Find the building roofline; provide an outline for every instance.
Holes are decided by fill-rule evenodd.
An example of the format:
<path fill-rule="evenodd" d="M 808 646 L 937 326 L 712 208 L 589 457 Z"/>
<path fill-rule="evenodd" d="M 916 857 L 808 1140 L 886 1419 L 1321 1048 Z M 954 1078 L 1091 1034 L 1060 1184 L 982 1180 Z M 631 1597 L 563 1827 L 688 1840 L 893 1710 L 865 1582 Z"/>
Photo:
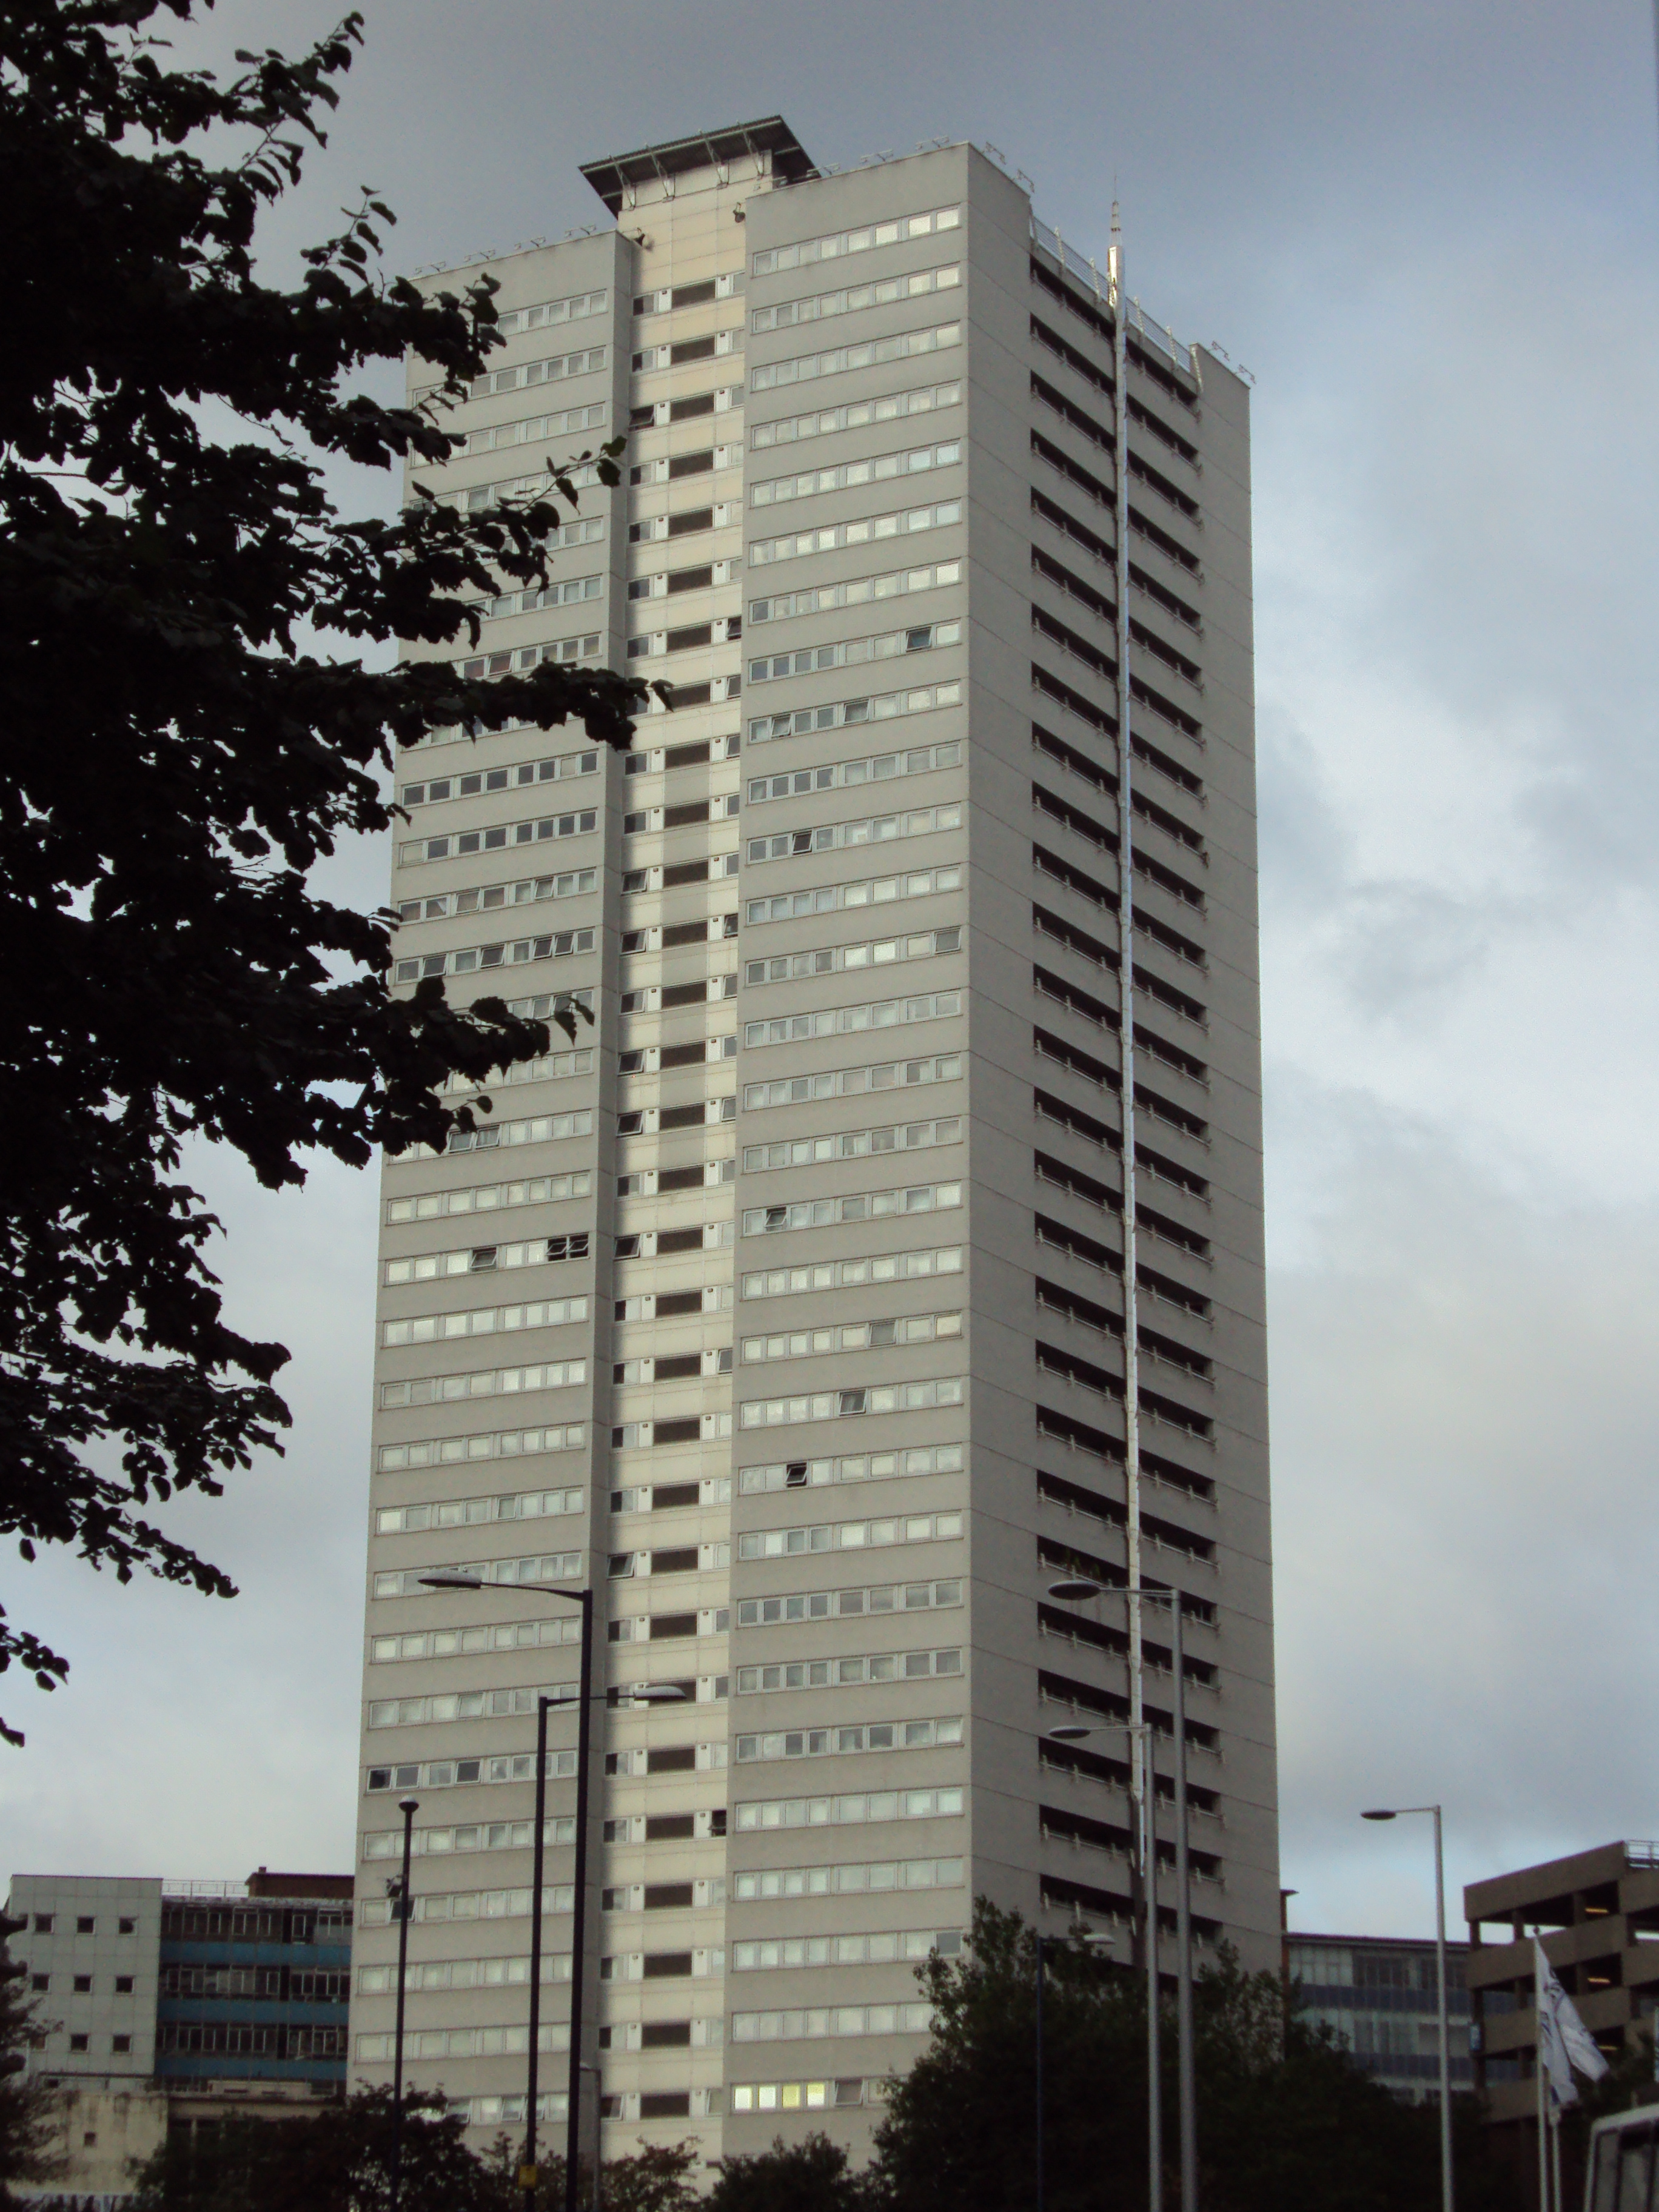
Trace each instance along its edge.
<path fill-rule="evenodd" d="M 783 118 L 776 115 L 727 126 L 581 164 L 581 173 L 615 216 L 621 211 L 627 188 L 656 179 L 665 180 L 696 169 L 718 167 L 764 153 L 771 154 L 773 173 L 791 183 L 817 175 L 817 169 Z"/>
<path fill-rule="evenodd" d="M 1285 1932 L 1285 1940 L 1290 1943 L 1306 1942 L 1336 1944 L 1364 1948 L 1395 1948 L 1404 1947 L 1432 1950 L 1436 1942 L 1433 1935 L 1417 1937 L 1391 1937 L 1291 1929 Z M 1466 1939 L 1453 1937 L 1449 1935 L 1446 1940 L 1448 1951 L 1470 1949 Z"/>

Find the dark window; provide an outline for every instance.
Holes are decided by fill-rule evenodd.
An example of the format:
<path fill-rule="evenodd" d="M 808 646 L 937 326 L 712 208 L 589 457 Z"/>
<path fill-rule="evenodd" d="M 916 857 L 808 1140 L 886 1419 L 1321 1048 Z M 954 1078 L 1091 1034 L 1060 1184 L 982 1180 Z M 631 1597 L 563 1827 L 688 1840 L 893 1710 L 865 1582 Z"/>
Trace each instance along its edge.
<path fill-rule="evenodd" d="M 677 2093 L 645 2093 L 641 2095 L 640 2111 L 641 2119 L 688 2118 L 690 2114 L 690 2091 Z"/>
<path fill-rule="evenodd" d="M 82 1916 L 77 1918 L 76 1929 L 77 1934 L 89 1935 L 95 1932 L 95 1918 L 91 1916 Z"/>
<path fill-rule="evenodd" d="M 714 410 L 714 395 L 711 392 L 671 401 L 670 421 L 673 422 L 712 415 Z M 676 463 L 671 459 L 670 467 L 671 478 L 676 472 Z M 708 465 L 712 466 L 712 453 L 708 458 Z M 694 457 L 701 462 L 702 457 L 697 456 Z"/>
<path fill-rule="evenodd" d="M 665 867 L 663 871 L 663 884 L 665 889 L 693 883 L 706 882 L 708 878 L 708 860 L 704 859 L 678 862 Z M 699 929 L 706 929 L 706 925 L 699 924 Z M 701 688 L 706 692 L 708 686 L 690 688 Z"/>
<path fill-rule="evenodd" d="M 697 1617 L 695 1613 L 664 1613 L 651 1616 L 649 1632 L 651 1640 L 665 1640 L 693 1638 L 697 1634 Z M 689 1835 L 691 1832 L 689 1826 L 685 1832 Z"/>
<path fill-rule="evenodd" d="M 676 684 L 672 687 L 673 703 L 678 708 L 711 703 L 712 688 L 710 682 L 703 682 L 694 684 Z M 731 682 L 735 691 L 736 679 L 732 678 Z"/>
<path fill-rule="evenodd" d="M 691 1745 L 653 1749 L 647 1753 L 647 1774 L 691 1771 L 696 1770 L 696 1747 Z"/>
<path fill-rule="evenodd" d="M 88 2049 L 88 2038 L 87 2033 L 71 2033 L 70 2039 L 70 2048 L 72 2052 L 86 2052 Z"/>
<path fill-rule="evenodd" d="M 653 1575 L 695 1572 L 698 1570 L 699 1554 L 697 1546 L 653 1550 L 652 1556 L 652 1571 Z"/>
<path fill-rule="evenodd" d="M 50 1990 L 50 1975 L 44 1973 L 37 1973 L 32 1976 L 31 1985 L 33 1992 L 44 1993 Z"/>
<path fill-rule="evenodd" d="M 37 1913 L 33 1919 L 34 1932 L 41 1934 L 52 1934 L 53 1928 L 54 1915 L 50 1914 L 41 1914 Z"/>
<path fill-rule="evenodd" d="M 665 808 L 664 817 L 664 827 L 667 829 L 708 822 L 709 818 L 709 800 L 704 799 L 685 802 Z M 684 637 L 690 633 L 679 633 Z"/>
<path fill-rule="evenodd" d="M 715 282 L 711 279 L 695 282 L 673 288 L 671 296 L 671 306 L 676 309 L 711 301 L 716 297 Z"/>
<path fill-rule="evenodd" d="M 713 529 L 713 511 L 711 507 L 690 510 L 668 517 L 668 535 L 670 538 Z"/>
<path fill-rule="evenodd" d="M 667 590 L 669 594 L 713 586 L 713 566 L 703 566 L 670 573 L 667 580 Z M 678 750 L 690 752 L 699 749 L 688 747 L 672 749 L 668 755 L 668 765 L 674 765 L 673 752 Z M 701 758 L 708 757 L 707 744 L 701 748 Z"/>
<path fill-rule="evenodd" d="M 665 927 L 663 931 L 662 943 L 664 950 L 690 943 L 708 941 L 708 923 L 702 919 Z"/>
<path fill-rule="evenodd" d="M 657 1250 L 659 1255 L 702 1249 L 703 1232 L 699 1225 L 686 1228 L 659 1231 L 658 1235 Z M 663 1054 L 663 1066 L 684 1062 L 670 1063 L 668 1050 L 684 1049 L 690 1058 L 690 1048 L 670 1048 Z M 702 1058 L 702 1048 L 700 1043 L 695 1048 L 698 1058 Z M 660 1438 L 663 1426 L 659 1423 L 658 1433 Z"/>
<path fill-rule="evenodd" d="M 726 1808 L 718 1808 L 710 1812 L 710 1832 L 713 1837 L 725 1837 L 727 1832 L 727 1814 Z"/>
<path fill-rule="evenodd" d="M 121 1917 L 118 1922 L 118 1933 L 124 1936 L 130 1936 L 136 1933 L 137 1926 L 136 1917 Z"/>
<path fill-rule="evenodd" d="M 660 1048 L 659 1066 L 663 1070 L 704 1063 L 707 1058 L 706 1043 L 701 1039 Z M 666 1231 L 659 1239 L 659 1251 L 701 1248 L 701 1230 Z M 707 862 L 694 864 L 702 871 L 706 871 Z M 665 1242 L 665 1237 L 676 1239 L 673 1243 Z M 665 871 L 665 877 L 672 872 Z"/>
<path fill-rule="evenodd" d="M 662 1171 L 659 1175 L 658 1190 L 661 1193 L 702 1187 L 705 1179 L 703 1168 L 700 1164 Z M 666 1362 L 659 1359 L 656 1368 L 657 1379 L 666 1379 L 672 1376 L 694 1374 L 701 1370 L 697 1355 L 684 1355 L 692 1364 L 681 1365 L 678 1358 Z M 701 992 L 703 987 L 697 986 L 692 987 Z"/>
<path fill-rule="evenodd" d="M 647 1816 L 646 1823 L 646 1841 L 691 1839 L 695 1832 L 695 1816 L 690 1814 L 672 1815 Z"/>
<path fill-rule="evenodd" d="M 699 452 L 676 456 L 670 459 L 668 471 L 669 480 L 674 481 L 712 471 L 714 465 L 713 449 L 705 449 Z M 671 536 L 674 533 L 671 520 Z"/>
<path fill-rule="evenodd" d="M 130 2033 L 118 2033 L 112 2036 L 112 2045 L 113 2052 L 117 2054 L 130 2053 L 131 2049 L 131 2038 Z"/>
<path fill-rule="evenodd" d="M 665 749 L 664 768 L 669 772 L 688 765 L 705 763 L 711 758 L 711 748 L 708 740 Z"/>
<path fill-rule="evenodd" d="M 90 1993 L 93 1986 L 92 1977 L 88 1974 L 78 1974 L 73 1977 L 73 1987 L 76 1992 Z"/>
<path fill-rule="evenodd" d="M 689 2047 L 690 2040 L 690 2022 L 648 2022 L 642 2025 L 641 2049 Z M 679 2100 L 679 2110 L 688 2110 L 687 2100 Z"/>
<path fill-rule="evenodd" d="M 699 1482 L 654 1486 L 653 1491 L 653 1510 L 672 1510 L 697 1505 L 701 1501 L 701 1490 Z M 659 1362 L 657 1370 L 658 1377 L 661 1380 L 663 1366 L 667 1363 Z M 664 1425 L 659 1424 L 658 1434 Z"/>
<path fill-rule="evenodd" d="M 644 1894 L 645 1910 L 690 1909 L 694 1904 L 694 1887 L 690 1881 L 646 1884 Z"/>
<path fill-rule="evenodd" d="M 677 342 L 672 345 L 670 352 L 671 365 L 714 357 L 716 346 L 716 337 L 712 334 L 702 337 Z"/>
<path fill-rule="evenodd" d="M 689 1978 L 692 1971 L 692 1954 L 688 1951 L 644 1954 L 642 1970 L 643 1978 Z"/>
<path fill-rule="evenodd" d="M 702 1293 L 700 1289 L 658 1294 L 656 1300 L 656 1313 L 659 1319 L 702 1311 Z M 699 1108 L 698 1119 L 702 1118 Z"/>

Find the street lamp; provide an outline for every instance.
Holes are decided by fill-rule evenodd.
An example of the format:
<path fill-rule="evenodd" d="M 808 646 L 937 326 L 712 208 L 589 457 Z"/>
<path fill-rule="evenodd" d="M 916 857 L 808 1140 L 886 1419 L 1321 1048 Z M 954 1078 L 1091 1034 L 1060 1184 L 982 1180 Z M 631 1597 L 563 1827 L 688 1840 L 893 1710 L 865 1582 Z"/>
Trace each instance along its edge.
<path fill-rule="evenodd" d="M 395 1884 L 388 1881 L 387 1888 L 395 1891 L 394 1909 L 399 1923 L 398 1977 L 394 2035 L 394 2088 L 389 2198 L 390 2212 L 399 2212 L 401 2168 L 405 1987 L 409 1923 L 412 1914 L 411 1882 L 412 1821 L 419 1801 L 407 1797 L 399 1801 L 398 1808 L 404 1818 L 404 1829 L 401 1877 Z"/>
<path fill-rule="evenodd" d="M 1425 1807 L 1366 1809 L 1360 1817 L 1370 1821 L 1390 1821 L 1402 1815 L 1431 1815 L 1433 1825 L 1437 1919 L 1436 1950 L 1438 2011 L 1438 2057 L 1443 2212 L 1454 2212 L 1454 2183 L 1449 2067 L 1449 2024 L 1447 1986 L 1442 1806 L 1437 1803 Z"/>
<path fill-rule="evenodd" d="M 576 1763 L 577 1795 L 573 1879 L 573 1943 L 568 2094 L 565 2212 L 578 2212 L 580 2100 L 580 2053 L 586 1941 L 585 1906 L 591 1733 L 592 1589 L 572 1592 L 537 1588 L 536 1595 L 579 1605 L 581 1613 L 580 1678 L 575 1698 L 538 1696 L 533 1856 L 529 2036 L 525 2148 L 519 2179 L 526 2212 L 535 2212 L 538 2074 L 548 1716 L 550 1709 L 577 1705 L 579 1723 Z M 436 1590 L 477 1592 L 493 1586 L 474 1576 L 441 1573 L 418 1577 L 422 1586 Z M 685 1693 L 676 1686 L 646 1684 L 629 1692 L 631 1703 L 679 1702 Z"/>
<path fill-rule="evenodd" d="M 1048 1595 L 1066 1603 L 1079 1603 L 1109 1593 L 1132 1605 L 1152 1602 L 1167 1607 L 1171 1626 L 1172 1723 L 1176 1750 L 1174 1780 L 1177 1936 L 1178 2100 L 1182 2212 L 1198 2212 L 1198 2168 L 1183 1626 L 1184 1606 L 1181 1592 L 1139 1585 L 1117 1590 L 1091 1578 L 1072 1577 L 1050 1583 Z M 1158 2008 L 1156 1795 L 1152 1733 L 1146 1723 L 1121 1723 L 1131 1735 L 1143 1734 L 1146 1776 L 1143 1852 L 1148 1990 L 1150 2212 L 1162 2212 L 1162 2118 L 1158 2092 Z M 1070 1732 L 1063 1727 L 1049 1732 L 1056 1741 L 1074 1740 L 1086 1730 Z"/>

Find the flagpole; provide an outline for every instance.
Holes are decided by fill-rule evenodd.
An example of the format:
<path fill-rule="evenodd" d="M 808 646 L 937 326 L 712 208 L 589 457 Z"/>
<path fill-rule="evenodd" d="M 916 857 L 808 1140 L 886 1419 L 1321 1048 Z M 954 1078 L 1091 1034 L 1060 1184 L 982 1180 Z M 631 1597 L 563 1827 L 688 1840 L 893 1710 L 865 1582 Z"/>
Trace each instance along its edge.
<path fill-rule="evenodd" d="M 1539 2212 L 1550 2212 L 1549 2165 L 1547 2133 L 1546 2084 L 1547 2071 L 1544 2045 L 1544 2012 L 1545 1995 L 1541 1966 L 1542 1949 L 1534 1935 L 1535 2064 L 1539 2166 Z"/>
<path fill-rule="evenodd" d="M 1551 2127 L 1553 2176 L 1555 2212 L 1561 2212 L 1562 2193 L 1559 2130 L 1561 2114 L 1559 2108 L 1553 2112 Z"/>

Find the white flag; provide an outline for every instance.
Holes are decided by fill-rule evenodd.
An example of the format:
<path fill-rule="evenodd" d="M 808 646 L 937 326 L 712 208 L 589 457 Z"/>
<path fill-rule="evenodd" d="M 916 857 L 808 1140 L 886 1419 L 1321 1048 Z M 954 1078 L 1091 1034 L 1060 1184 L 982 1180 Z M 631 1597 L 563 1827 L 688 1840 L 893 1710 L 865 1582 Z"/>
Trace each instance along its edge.
<path fill-rule="evenodd" d="M 1547 2072 L 1554 2102 L 1562 2106 L 1577 2103 L 1577 2092 L 1572 2078 L 1573 2066 L 1595 2081 L 1608 2073 L 1608 2063 L 1593 2040 L 1543 1951 L 1540 1942 L 1534 1938 L 1539 2062 Z"/>

